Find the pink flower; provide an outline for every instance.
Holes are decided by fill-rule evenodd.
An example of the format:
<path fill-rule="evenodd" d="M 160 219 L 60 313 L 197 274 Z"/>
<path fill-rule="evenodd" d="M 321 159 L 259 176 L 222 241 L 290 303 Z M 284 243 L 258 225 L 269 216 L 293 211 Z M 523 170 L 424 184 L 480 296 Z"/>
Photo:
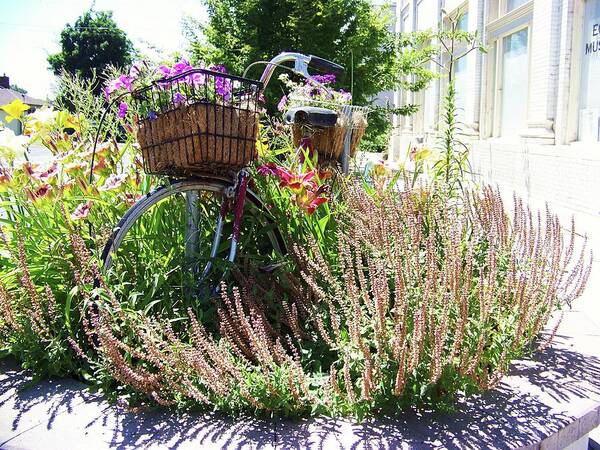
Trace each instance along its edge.
<path fill-rule="evenodd" d="M 100 155 L 94 165 L 93 172 L 96 173 L 102 172 L 104 170 L 108 167 L 106 162 L 106 158 Z"/>
<path fill-rule="evenodd" d="M 46 181 L 58 173 L 58 166 L 56 162 L 55 162 L 44 170 L 39 170 L 39 164 L 28 162 L 23 163 L 23 171 L 29 176 L 33 179 L 39 181 Z"/>
<path fill-rule="evenodd" d="M 37 172 L 39 165 L 38 163 L 32 163 L 28 161 L 25 161 L 22 166 L 23 170 L 28 176 L 32 176 L 33 177 Z"/>
<path fill-rule="evenodd" d="M 295 193 L 297 194 L 306 189 L 310 190 L 316 188 L 316 183 L 312 180 L 316 176 L 314 169 L 304 174 L 294 174 L 286 171 L 280 174 L 281 183 L 280 183 L 282 187 L 287 187 Z"/>
<path fill-rule="evenodd" d="M 27 194 L 29 198 L 33 201 L 35 201 L 41 198 L 45 197 L 49 195 L 52 189 L 52 186 L 46 183 L 45 183 L 36 190 L 35 191 L 27 190 Z"/>
<path fill-rule="evenodd" d="M 136 202 L 144 196 L 141 194 L 137 194 L 125 192 L 124 197 L 125 203 L 129 206 L 131 206 Z"/>
<path fill-rule="evenodd" d="M 65 166 L 65 172 L 68 173 L 83 171 L 86 167 L 87 165 L 82 162 L 75 162 L 69 164 Z"/>
<path fill-rule="evenodd" d="M 258 173 L 263 176 L 272 175 L 277 176 L 278 174 L 278 166 L 274 163 L 271 162 L 260 166 L 257 170 Z"/>
<path fill-rule="evenodd" d="M 34 174 L 34 178 L 35 178 L 41 181 L 45 181 L 54 176 L 58 173 L 58 167 L 57 162 L 55 162 L 44 171 L 40 173 L 36 174 Z"/>
<path fill-rule="evenodd" d="M 71 219 L 74 220 L 82 220 L 87 218 L 89 214 L 91 209 L 92 204 L 91 200 L 81 204 L 77 206 L 71 215 Z"/>
<path fill-rule="evenodd" d="M 297 205 L 305 209 L 308 215 L 312 215 L 318 207 L 322 204 L 327 202 L 328 198 L 322 195 L 325 190 L 325 186 L 323 186 L 315 191 L 311 190 L 305 189 L 298 193 L 295 197 L 295 201 Z"/>
<path fill-rule="evenodd" d="M 8 183 L 12 180 L 12 173 L 10 169 L 6 168 L 0 167 L 0 185 L 4 185 Z"/>
<path fill-rule="evenodd" d="M 106 191 L 113 190 L 118 188 L 122 185 L 125 180 L 126 176 L 123 175 L 119 176 L 121 175 L 111 174 L 106 180 L 103 186 L 98 189 L 101 191 Z"/>
<path fill-rule="evenodd" d="M 124 88 L 131 92 L 133 88 L 132 82 L 134 80 L 126 75 L 120 75 L 119 77 L 110 81 L 104 89 L 104 93 L 107 100 L 108 100 L 111 94 L 116 91 Z"/>

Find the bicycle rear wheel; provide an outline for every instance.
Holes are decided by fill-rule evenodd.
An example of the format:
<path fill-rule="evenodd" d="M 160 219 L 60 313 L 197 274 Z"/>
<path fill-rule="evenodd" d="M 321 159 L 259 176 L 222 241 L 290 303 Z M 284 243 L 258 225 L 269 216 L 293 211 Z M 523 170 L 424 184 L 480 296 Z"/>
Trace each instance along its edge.
<path fill-rule="evenodd" d="M 168 186 L 159 187 L 132 206 L 117 225 L 102 254 L 103 270 L 111 286 L 116 286 L 121 297 L 128 297 L 134 308 L 163 314 L 179 316 L 189 307 L 197 310 L 199 301 L 214 294 L 216 288 L 225 275 L 231 275 L 231 269 L 240 265 L 257 268 L 267 266 L 282 260 L 285 250 L 283 240 L 277 228 L 264 209 L 260 200 L 251 190 L 247 191 L 236 262 L 228 261 L 231 244 L 231 230 L 233 217 L 229 214 L 222 222 L 222 239 L 215 241 L 215 231 L 223 203 L 232 184 L 230 180 L 215 178 L 200 178 L 174 182 Z"/>

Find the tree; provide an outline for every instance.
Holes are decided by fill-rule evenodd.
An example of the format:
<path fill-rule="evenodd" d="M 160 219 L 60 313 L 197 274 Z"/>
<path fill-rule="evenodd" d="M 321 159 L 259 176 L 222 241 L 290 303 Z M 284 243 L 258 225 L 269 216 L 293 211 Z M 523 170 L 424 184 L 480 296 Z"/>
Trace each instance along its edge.
<path fill-rule="evenodd" d="M 346 67 L 348 71 L 341 78 L 339 86 L 353 91 L 356 103 L 364 103 L 372 96 L 384 90 L 390 81 L 390 70 L 394 62 L 393 37 L 387 29 L 389 18 L 384 9 L 374 9 L 368 0 L 203 0 L 208 9 L 209 21 L 205 27 L 188 21 L 187 26 L 188 35 L 191 39 L 193 59 L 224 64 L 233 71 L 239 74 L 250 62 L 269 59 L 282 51 L 295 51 L 319 56 L 336 62 Z"/>
<path fill-rule="evenodd" d="M 93 11 L 89 10 L 77 19 L 74 25 L 67 24 L 61 33 L 60 40 L 62 49 L 60 53 L 48 56 L 48 62 L 54 73 L 58 75 L 63 71 L 79 76 L 87 80 L 94 79 L 95 74 L 102 74 L 109 65 L 124 67 L 131 63 L 134 50 L 131 42 L 124 31 L 120 29 L 112 18 L 112 11 Z M 95 87 L 95 93 L 99 93 L 101 87 L 98 83 Z"/>
<path fill-rule="evenodd" d="M 296 51 L 307 54 L 313 54 L 341 64 L 346 68 L 346 73 L 338 80 L 337 87 L 352 91 L 354 104 L 364 105 L 369 103 L 378 93 L 399 87 L 415 91 L 423 89 L 432 78 L 432 73 L 422 68 L 424 61 L 430 59 L 432 51 L 420 35 L 408 37 L 395 34 L 389 30 L 391 22 L 391 10 L 388 6 L 373 7 L 370 0 L 203 0 L 208 9 L 209 19 L 208 24 L 202 25 L 192 20 L 186 21 L 185 30 L 191 45 L 192 60 L 223 64 L 235 73 L 241 73 L 248 64 L 255 61 L 266 60 L 283 51 Z M 380 152 L 387 146 L 386 134 L 390 127 L 388 118 L 381 115 L 371 114 L 369 130 L 361 145 Z M 268 107 L 272 112 L 276 103 L 274 91 L 280 96 L 275 88 L 267 92 Z M 417 109 L 415 105 L 408 105 L 394 112 L 403 115 L 414 113 Z"/>

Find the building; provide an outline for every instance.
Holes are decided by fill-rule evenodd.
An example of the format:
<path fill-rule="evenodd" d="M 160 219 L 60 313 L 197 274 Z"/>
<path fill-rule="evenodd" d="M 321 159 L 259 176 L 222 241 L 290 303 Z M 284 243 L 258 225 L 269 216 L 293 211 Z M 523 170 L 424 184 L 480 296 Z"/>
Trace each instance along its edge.
<path fill-rule="evenodd" d="M 469 31 L 478 31 L 487 49 L 487 53 L 472 52 L 457 64 L 454 71 L 460 119 L 463 123 L 464 138 L 471 144 L 471 162 L 473 171 L 480 179 L 499 184 L 504 191 L 513 191 L 538 207 L 547 202 L 553 210 L 565 216 L 574 213 L 584 229 L 591 234 L 600 228 L 600 0 L 398 0 L 395 5 L 395 31 L 402 32 L 432 28 L 444 23 L 444 13 L 464 12 L 459 28 Z M 440 77 L 424 92 L 416 93 L 394 92 L 394 104 L 398 106 L 409 103 L 420 104 L 420 112 L 410 117 L 395 118 L 389 158 L 392 162 L 404 161 L 409 147 L 417 145 L 435 145 L 442 99 L 446 82 Z"/>
<path fill-rule="evenodd" d="M 0 77 L 0 105 L 4 105 L 12 102 L 13 100 L 18 99 L 32 108 L 27 112 L 32 112 L 39 107 L 45 104 L 46 102 L 23 94 L 10 88 L 10 80 L 8 76 L 4 75 Z M 5 127 L 12 129 L 17 135 L 22 133 L 21 124 L 18 120 L 14 120 L 9 123 L 4 122 L 4 120 L 6 113 L 0 109 L 0 122 Z"/>

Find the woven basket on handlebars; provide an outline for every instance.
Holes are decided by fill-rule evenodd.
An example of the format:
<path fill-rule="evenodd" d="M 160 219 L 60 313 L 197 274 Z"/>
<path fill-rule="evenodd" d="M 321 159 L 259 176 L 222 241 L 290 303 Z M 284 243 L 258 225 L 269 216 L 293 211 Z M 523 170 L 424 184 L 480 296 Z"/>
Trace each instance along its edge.
<path fill-rule="evenodd" d="M 350 126 L 352 127 L 352 133 L 350 145 L 350 156 L 353 157 L 356 153 L 359 144 L 365 132 L 367 125 L 366 117 L 359 113 L 352 116 L 352 124 L 349 123 L 349 119 L 340 115 L 335 126 L 328 128 L 314 128 L 310 130 L 313 149 L 317 150 L 319 162 L 326 162 L 339 160 L 343 153 L 345 136 L 347 131 Z M 295 147 L 299 147 L 305 125 L 293 124 L 292 131 L 293 143 Z"/>
<path fill-rule="evenodd" d="M 201 69 L 196 69 L 171 78 L 162 80 L 132 95 L 137 102 L 139 114 L 136 123 L 137 137 L 142 153 L 146 173 L 176 176 L 186 176 L 198 173 L 218 173 L 238 169 L 248 165 L 257 156 L 256 147 L 259 119 L 258 106 L 259 82 Z M 227 93 L 215 94 L 215 86 L 222 86 L 224 82 L 228 83 Z M 202 74 L 201 82 L 195 84 L 191 81 L 191 74 Z M 185 101 L 168 101 L 174 95 L 184 96 Z"/>

